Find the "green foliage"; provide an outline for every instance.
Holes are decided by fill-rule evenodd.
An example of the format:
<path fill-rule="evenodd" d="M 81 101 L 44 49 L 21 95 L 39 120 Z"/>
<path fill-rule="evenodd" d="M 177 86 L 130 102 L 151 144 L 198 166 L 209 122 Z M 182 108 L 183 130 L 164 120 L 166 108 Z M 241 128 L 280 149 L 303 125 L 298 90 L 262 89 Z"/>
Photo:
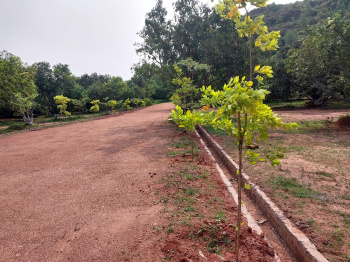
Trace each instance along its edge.
<path fill-rule="evenodd" d="M 277 117 L 273 112 L 270 107 L 263 103 L 263 101 L 268 91 L 264 89 L 252 89 L 252 81 L 245 81 L 245 78 L 235 77 L 237 78 L 232 78 L 228 84 L 224 86 L 223 91 L 213 91 L 210 86 L 207 88 L 202 88 L 204 93 L 202 101 L 203 104 L 210 105 L 214 107 L 218 107 L 218 110 L 210 124 L 215 128 L 218 128 L 224 130 L 230 135 L 236 137 L 237 140 L 243 142 L 248 145 L 252 144 L 253 140 L 266 140 L 268 137 L 268 128 L 284 128 L 288 129 L 296 127 L 296 124 L 287 124 L 283 123 L 281 118 Z M 238 120 L 238 115 L 242 116 Z"/>
<path fill-rule="evenodd" d="M 238 34 L 241 38 L 244 36 L 248 38 L 249 43 L 250 71 L 250 81 L 253 77 L 253 58 L 252 54 L 253 50 L 252 43 L 255 42 L 255 47 L 258 47 L 262 52 L 269 51 L 273 51 L 277 50 L 278 46 L 278 39 L 280 36 L 280 32 L 276 31 L 268 32 L 268 28 L 265 24 L 263 20 L 264 16 L 260 15 L 252 19 L 247 8 L 247 4 L 257 7 L 261 7 L 266 6 L 267 0 L 229 0 L 225 1 L 220 1 L 216 6 L 216 10 L 223 18 L 231 20 L 235 23 Z M 239 10 L 241 8 L 245 10 L 245 14 L 243 19 L 240 17 L 242 16 Z M 269 77 L 273 76 L 270 74 L 265 74 Z"/>
<path fill-rule="evenodd" d="M 110 100 L 107 102 L 107 106 L 111 109 L 109 110 L 114 110 L 115 106 L 117 105 L 117 101 L 115 100 Z"/>
<path fill-rule="evenodd" d="M 338 14 L 332 19 L 328 19 L 312 27 L 308 31 L 308 35 L 304 37 L 300 47 L 291 49 L 289 53 L 289 57 L 286 61 L 287 72 L 291 73 L 295 78 L 301 93 L 311 97 L 315 105 L 320 105 L 324 103 L 332 97 L 335 97 L 350 102 L 350 54 L 350 38 L 349 29 L 350 15 L 342 17 Z"/>
<path fill-rule="evenodd" d="M 239 168 L 237 171 L 238 183 L 238 202 L 241 202 L 241 177 L 243 166 L 243 149 L 244 145 L 251 145 L 253 141 L 266 140 L 268 137 L 268 128 L 279 128 L 292 129 L 297 127 L 296 123 L 289 124 L 283 123 L 281 118 L 277 117 L 272 111 L 270 107 L 264 104 L 264 100 L 269 91 L 260 87 L 264 87 L 264 75 L 272 79 L 273 73 L 271 66 L 259 66 L 253 67 L 252 47 L 253 35 L 256 35 L 255 40 L 255 46 L 262 51 L 275 50 L 278 48 L 278 44 L 279 32 L 273 32 L 269 33 L 267 28 L 262 20 L 264 16 L 260 16 L 252 20 L 246 8 L 247 3 L 257 6 L 266 6 L 266 0 L 229 0 L 222 1 L 216 6 L 216 10 L 220 13 L 222 17 L 232 20 L 236 23 L 236 28 L 240 37 L 247 36 L 250 47 L 250 81 L 246 81 L 244 77 L 239 77 L 231 78 L 228 84 L 224 85 L 223 90 L 215 91 L 210 86 L 201 88 L 203 93 L 201 101 L 204 111 L 208 110 L 210 106 L 217 107 L 217 111 L 214 115 L 213 111 L 208 114 L 193 110 L 192 113 L 189 109 L 185 115 L 179 106 L 172 112 L 171 117 L 180 126 L 192 131 L 196 124 L 210 123 L 216 129 L 221 129 L 227 132 L 227 134 L 236 138 L 239 150 Z M 241 205 L 238 205 L 237 233 L 235 245 L 236 260 L 238 261 L 240 228 L 241 228 Z M 282 153 L 272 153 L 259 160 L 263 162 L 268 158 L 273 166 L 279 164 L 278 158 L 283 157 Z M 189 78 L 181 78 L 173 80 L 183 86 L 187 86 L 192 83 Z M 247 152 L 251 159 L 253 165 L 261 155 L 248 151 Z M 257 74 L 256 79 L 258 83 L 258 87 L 253 90 L 253 73 Z M 245 8 L 246 13 L 243 20 L 238 8 Z M 180 70 L 175 67 L 178 72 Z M 248 184 L 245 188 L 249 188 Z"/>
<path fill-rule="evenodd" d="M 179 106 L 185 110 L 192 110 L 200 107 L 199 100 L 201 96 L 201 92 L 199 88 L 194 84 L 194 79 L 196 74 L 207 73 L 210 71 L 210 67 L 208 65 L 199 63 L 194 61 L 190 58 L 186 59 L 187 60 L 182 60 L 178 63 L 173 65 L 177 76 L 172 80 L 173 84 L 179 87 L 173 95 L 171 99 L 174 104 Z M 180 66 L 184 67 L 184 72 Z"/>
<path fill-rule="evenodd" d="M 58 95 L 54 97 L 54 99 L 60 114 L 65 114 L 65 116 L 70 116 L 71 114 L 71 113 L 67 111 L 67 104 L 70 100 L 70 99 L 62 95 Z"/>
<path fill-rule="evenodd" d="M 57 108 L 56 104 L 53 97 L 59 94 L 56 91 L 54 82 L 55 82 L 53 71 L 49 63 L 45 62 L 40 62 L 33 65 L 36 69 L 35 80 L 35 84 L 38 89 L 38 95 L 36 99 L 37 104 L 39 105 L 38 108 L 40 112 L 47 114 L 50 112 L 52 113 L 56 112 Z"/>
<path fill-rule="evenodd" d="M 37 92 L 37 88 L 34 82 L 34 76 L 36 72 L 35 67 L 26 66 L 22 63 L 21 59 L 5 51 L 0 53 L 0 106 L 4 109 L 10 109 L 14 111 L 16 115 L 21 115 L 26 123 L 30 125 L 33 123 L 33 111 L 36 105 L 35 100 L 38 94 Z"/>
<path fill-rule="evenodd" d="M 170 116 L 170 119 L 181 127 L 182 127 L 191 132 L 194 132 L 195 126 L 198 125 L 202 124 L 206 121 L 205 120 L 209 118 L 211 114 L 205 114 L 199 111 L 194 111 L 193 113 L 189 110 L 185 113 L 185 115 L 183 110 L 180 106 L 176 106 L 176 110 L 177 111 L 173 110 Z"/>
<path fill-rule="evenodd" d="M 158 1 L 152 11 L 146 15 L 145 25 L 143 29 L 139 34 L 143 41 L 136 46 L 138 46 L 137 53 L 143 57 L 142 65 L 149 61 L 157 66 L 157 70 L 151 71 L 142 78 L 147 83 L 153 80 L 153 76 L 158 75 L 162 82 L 157 81 L 157 86 L 163 89 L 156 89 L 156 95 L 160 95 L 162 90 L 173 92 L 171 81 L 177 73 L 173 70 L 173 65 L 190 57 L 199 63 L 204 64 L 211 65 L 211 71 L 193 79 L 198 87 L 205 85 L 210 81 L 214 86 L 221 86 L 233 73 L 237 74 L 246 71 L 245 56 L 245 52 L 243 51 L 246 47 L 241 39 L 237 38 L 237 33 L 234 29 L 234 24 L 224 20 L 210 8 L 199 1 L 193 0 L 187 1 L 179 0 L 174 3 L 174 18 L 170 21 L 166 19 L 166 10 L 164 9 L 162 1 Z M 162 93 L 163 98 L 169 98 Z M 160 98 L 154 96 L 151 98 Z M 139 85 L 142 87 L 146 84 Z"/>
<path fill-rule="evenodd" d="M 130 103 L 131 107 L 145 107 L 146 105 L 145 101 L 141 100 L 143 99 L 136 98 L 134 98 L 130 100 Z"/>
<path fill-rule="evenodd" d="M 90 99 L 87 97 L 83 97 L 83 98 L 79 100 L 80 99 L 71 99 L 71 101 L 74 107 L 74 110 L 78 111 L 80 113 L 85 113 L 86 111 L 86 106 L 88 103 Z"/>
<path fill-rule="evenodd" d="M 99 112 L 99 108 L 100 110 L 99 106 L 100 100 L 94 100 L 90 102 L 93 106 L 91 106 L 90 111 L 95 113 Z"/>
<path fill-rule="evenodd" d="M 330 43 L 331 38 L 327 37 L 327 30 L 325 22 L 324 24 L 316 26 L 309 30 L 309 34 L 304 39 L 299 49 L 290 49 L 289 56 L 286 60 L 286 64 L 287 72 L 293 75 L 302 93 L 310 97 L 313 101 L 314 105 L 321 105 L 332 96 L 333 90 L 329 86 L 333 73 L 332 56 L 334 56 L 334 45 Z"/>
<path fill-rule="evenodd" d="M 127 98 L 123 103 L 123 109 L 128 110 L 132 110 L 132 107 L 130 106 L 131 102 L 129 98 Z"/>

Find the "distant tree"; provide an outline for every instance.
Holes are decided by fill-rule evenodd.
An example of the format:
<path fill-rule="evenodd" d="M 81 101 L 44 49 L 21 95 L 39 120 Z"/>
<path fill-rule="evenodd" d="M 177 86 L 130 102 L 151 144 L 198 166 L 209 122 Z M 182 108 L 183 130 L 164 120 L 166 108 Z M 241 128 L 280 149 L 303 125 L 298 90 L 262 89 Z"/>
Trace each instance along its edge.
<path fill-rule="evenodd" d="M 119 100 L 123 99 L 127 96 L 126 92 L 128 92 L 128 87 L 125 81 L 120 77 L 114 77 L 109 80 L 109 81 L 102 84 L 101 82 L 96 82 L 93 84 L 87 89 L 89 97 L 97 99 L 101 101 L 106 97 L 109 97 L 110 99 Z"/>
<path fill-rule="evenodd" d="M 78 112 L 81 113 L 86 113 L 87 109 L 86 107 L 90 100 L 89 97 L 85 96 L 80 99 L 71 99 L 71 101 L 73 105 L 73 109 Z"/>
<path fill-rule="evenodd" d="M 57 105 L 57 107 L 62 117 L 63 113 L 65 116 L 70 116 L 71 114 L 71 113 L 67 111 L 67 105 L 69 101 L 70 103 L 70 99 L 62 95 L 58 95 L 54 97 L 55 102 Z"/>
<path fill-rule="evenodd" d="M 133 76 L 128 83 L 127 82 L 129 89 L 133 85 L 137 86 L 138 92 L 138 98 L 143 98 L 143 99 L 152 97 L 155 93 L 155 85 L 152 83 L 155 79 L 151 79 L 157 74 L 158 74 L 160 67 L 153 63 L 149 63 L 145 62 L 146 63 L 139 63 L 133 66 L 132 70 L 134 71 L 134 75 Z"/>
<path fill-rule="evenodd" d="M 89 75 L 87 74 L 85 74 L 79 77 L 78 76 L 77 83 L 85 89 L 88 89 L 89 87 L 97 82 L 98 82 L 101 84 L 105 83 L 111 80 L 112 77 L 108 75 L 98 75 L 97 73 L 93 73 Z"/>
<path fill-rule="evenodd" d="M 166 65 L 174 61 L 175 57 L 172 48 L 171 34 L 172 30 L 172 26 L 170 22 L 166 20 L 167 11 L 163 6 L 163 0 L 158 0 L 154 8 L 150 12 L 146 14 L 145 25 L 142 31 L 138 35 L 143 39 L 143 43 L 137 43 L 136 45 L 137 47 L 136 52 L 143 56 L 144 61 L 152 61 L 158 65 L 162 68 L 164 68 L 164 72 L 167 72 Z"/>
<path fill-rule="evenodd" d="M 298 32 L 295 30 L 287 30 L 286 34 L 284 35 L 284 39 L 285 43 L 289 43 L 287 44 L 291 45 L 296 42 L 298 41 Z"/>
<path fill-rule="evenodd" d="M 56 94 L 61 94 L 67 97 L 72 97 L 72 91 L 76 84 L 76 79 L 71 72 L 69 68 L 69 65 L 65 64 L 59 64 L 61 63 L 58 64 L 53 66 L 54 82 L 54 87 L 56 91 Z"/>
<path fill-rule="evenodd" d="M 177 74 L 177 75 L 173 80 L 173 84 L 179 87 L 175 92 L 171 98 L 171 99 L 175 105 L 179 106 L 185 110 L 189 110 L 191 111 L 196 108 L 199 108 L 201 105 L 199 101 L 202 94 L 200 88 L 202 86 L 201 81 L 201 76 L 208 74 L 210 70 L 210 66 L 193 61 L 192 58 L 187 58 L 189 59 L 179 61 L 178 63 L 174 64 L 174 68 Z"/>
<path fill-rule="evenodd" d="M 91 106 L 90 111 L 95 113 L 99 112 L 99 106 L 100 100 L 94 100 L 90 102 L 93 106 Z"/>
<path fill-rule="evenodd" d="M 52 68 L 48 62 L 38 62 L 33 65 L 36 69 L 35 79 L 35 83 L 38 88 L 38 96 L 36 100 L 39 106 L 39 112 L 48 114 L 56 112 L 57 108 L 54 99 L 53 99 L 57 94 L 56 88 L 54 84 L 54 77 Z"/>
<path fill-rule="evenodd" d="M 35 99 L 38 95 L 36 86 L 34 82 L 35 67 L 23 64 L 20 58 L 11 54 L 6 51 L 2 51 L 0 54 L 0 106 L 1 109 L 11 108 L 16 114 L 21 115 L 27 124 L 32 125 L 33 121 L 33 112 L 35 105 Z"/>
<path fill-rule="evenodd" d="M 286 61 L 286 67 L 288 72 L 294 76 L 301 92 L 308 96 L 312 99 L 314 105 L 320 105 L 324 103 L 331 97 L 337 97 L 350 102 L 350 40 L 349 25 L 350 21 L 349 17 L 344 17 L 336 16 L 335 19 L 323 21 L 308 30 L 308 34 L 303 40 L 299 48 L 290 49 L 289 56 Z"/>

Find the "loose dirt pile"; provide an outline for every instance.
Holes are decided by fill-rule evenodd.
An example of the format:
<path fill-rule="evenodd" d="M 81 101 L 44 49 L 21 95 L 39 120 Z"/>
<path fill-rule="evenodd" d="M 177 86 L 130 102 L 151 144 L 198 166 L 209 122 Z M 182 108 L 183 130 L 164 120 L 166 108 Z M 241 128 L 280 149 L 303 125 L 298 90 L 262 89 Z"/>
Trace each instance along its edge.
<path fill-rule="evenodd" d="M 346 115 L 348 116 L 343 116 L 338 119 L 335 124 L 336 127 L 343 128 L 343 127 L 348 128 L 350 127 L 350 115 Z"/>

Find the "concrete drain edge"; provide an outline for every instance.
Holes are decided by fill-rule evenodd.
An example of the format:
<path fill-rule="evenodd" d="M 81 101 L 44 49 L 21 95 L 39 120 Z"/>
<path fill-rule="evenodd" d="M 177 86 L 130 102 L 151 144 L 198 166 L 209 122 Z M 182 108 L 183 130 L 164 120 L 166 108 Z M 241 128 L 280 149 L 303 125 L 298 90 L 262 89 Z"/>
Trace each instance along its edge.
<path fill-rule="evenodd" d="M 219 174 L 227 189 L 231 195 L 237 206 L 238 204 L 238 196 L 237 192 L 231 182 L 229 181 L 224 172 L 221 168 L 217 162 L 215 158 L 197 131 L 195 131 L 196 134 L 199 138 L 207 153 L 212 159 L 215 162 L 217 171 L 219 172 Z M 246 206 L 243 205 L 241 210 L 243 215 L 247 220 L 247 223 L 250 228 L 259 235 L 261 235 L 263 231 L 254 218 L 249 212 Z M 281 262 L 280 258 L 279 258 L 277 253 L 275 252 L 274 254 L 275 262 Z M 271 246 L 267 239 L 264 237 L 267 243 Z"/>
<path fill-rule="evenodd" d="M 258 186 L 251 182 L 249 176 L 243 172 L 242 177 L 242 187 L 246 183 L 251 185 L 251 189 L 245 191 L 247 194 L 260 209 L 280 236 L 297 260 L 307 262 L 327 262 L 328 260 L 319 252 L 314 244 L 298 229 L 293 226 L 291 222 L 283 213 L 266 195 Z M 205 130 L 200 126 L 197 127 L 199 135 L 214 152 L 217 157 L 219 157 L 222 162 L 233 177 L 235 176 L 238 166 L 226 152 L 222 148 L 219 144 L 215 142 Z M 229 187 L 224 181 L 229 190 L 233 189 L 232 185 Z M 249 225 L 252 229 L 256 231 L 254 226 Z M 228 183 L 230 183 L 225 176 Z M 248 217 L 247 219 L 249 224 Z"/>

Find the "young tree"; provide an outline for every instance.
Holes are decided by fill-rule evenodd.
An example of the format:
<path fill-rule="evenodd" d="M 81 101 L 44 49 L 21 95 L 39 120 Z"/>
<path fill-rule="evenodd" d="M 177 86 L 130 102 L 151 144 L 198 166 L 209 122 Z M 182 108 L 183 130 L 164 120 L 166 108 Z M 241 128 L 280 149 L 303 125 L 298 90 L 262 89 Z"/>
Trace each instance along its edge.
<path fill-rule="evenodd" d="M 86 113 L 87 108 L 86 107 L 86 106 L 88 103 L 90 99 L 89 97 L 85 96 L 84 96 L 80 99 L 71 99 L 71 101 L 74 107 L 74 109 L 80 113 Z"/>
<path fill-rule="evenodd" d="M 253 39 L 255 42 L 255 46 L 263 51 L 270 50 L 276 50 L 278 47 L 278 42 L 279 32 L 269 32 L 263 21 L 263 16 L 259 16 L 253 20 L 250 17 L 247 8 L 248 3 L 257 7 L 266 6 L 266 0 L 226 0 L 220 2 L 216 7 L 217 11 L 225 18 L 233 20 L 236 24 L 236 26 L 239 36 L 247 36 L 250 48 L 249 49 L 250 72 L 249 81 L 239 77 L 232 78 L 224 87 L 222 91 L 214 91 L 211 86 L 202 88 L 203 96 L 201 101 L 204 106 L 205 111 L 211 106 L 219 108 L 216 114 L 211 113 L 206 117 L 202 114 L 203 119 L 207 118 L 207 122 L 215 128 L 219 128 L 224 130 L 231 136 L 235 137 L 237 141 L 239 152 L 239 168 L 237 171 L 237 181 L 238 205 L 235 246 L 235 261 L 238 261 L 239 255 L 239 240 L 241 228 L 241 207 L 242 203 L 241 190 L 242 185 L 241 178 L 243 167 L 243 154 L 245 146 L 250 145 L 255 141 L 268 139 L 268 128 L 295 128 L 297 124 L 286 124 L 272 112 L 269 106 L 264 104 L 264 99 L 269 92 L 264 88 L 264 76 L 271 78 L 273 72 L 271 67 L 267 66 L 253 66 Z M 276 154 L 269 154 L 264 158 L 260 158 L 260 155 L 248 150 L 246 153 L 253 159 L 260 159 L 260 161 L 270 160 L 272 165 L 279 164 L 278 157 L 282 157 L 282 155 Z M 176 119 L 184 119 L 182 110 L 178 110 L 172 114 L 177 114 Z M 258 83 L 256 89 L 253 89 L 253 74 L 257 74 L 256 79 Z M 245 9 L 246 15 L 241 20 L 240 8 Z M 191 119 L 191 112 L 187 110 L 186 118 Z M 200 113 L 194 112 L 192 114 L 200 118 Z"/>
<path fill-rule="evenodd" d="M 173 84 L 179 87 L 175 92 L 171 98 L 174 104 L 179 106 L 186 110 L 192 110 L 201 106 L 199 102 L 201 95 L 201 90 L 196 86 L 200 86 L 203 75 L 209 74 L 210 70 L 210 66 L 193 61 L 192 58 L 187 58 L 189 59 L 183 60 L 173 65 L 177 75 L 173 80 Z"/>
<path fill-rule="evenodd" d="M 90 108 L 90 111 L 95 113 L 99 112 L 99 106 L 100 100 L 94 100 L 90 102 L 93 106 Z"/>
<path fill-rule="evenodd" d="M 62 95 L 58 95 L 54 97 L 55 102 L 57 105 L 57 109 L 58 109 L 61 116 L 64 114 L 66 115 L 64 116 L 70 116 L 71 114 L 71 113 L 67 111 L 67 104 L 70 100 L 70 99 Z"/>
<path fill-rule="evenodd" d="M 109 100 L 107 103 L 108 108 L 109 108 L 112 112 L 117 104 L 117 101 L 115 100 Z"/>

